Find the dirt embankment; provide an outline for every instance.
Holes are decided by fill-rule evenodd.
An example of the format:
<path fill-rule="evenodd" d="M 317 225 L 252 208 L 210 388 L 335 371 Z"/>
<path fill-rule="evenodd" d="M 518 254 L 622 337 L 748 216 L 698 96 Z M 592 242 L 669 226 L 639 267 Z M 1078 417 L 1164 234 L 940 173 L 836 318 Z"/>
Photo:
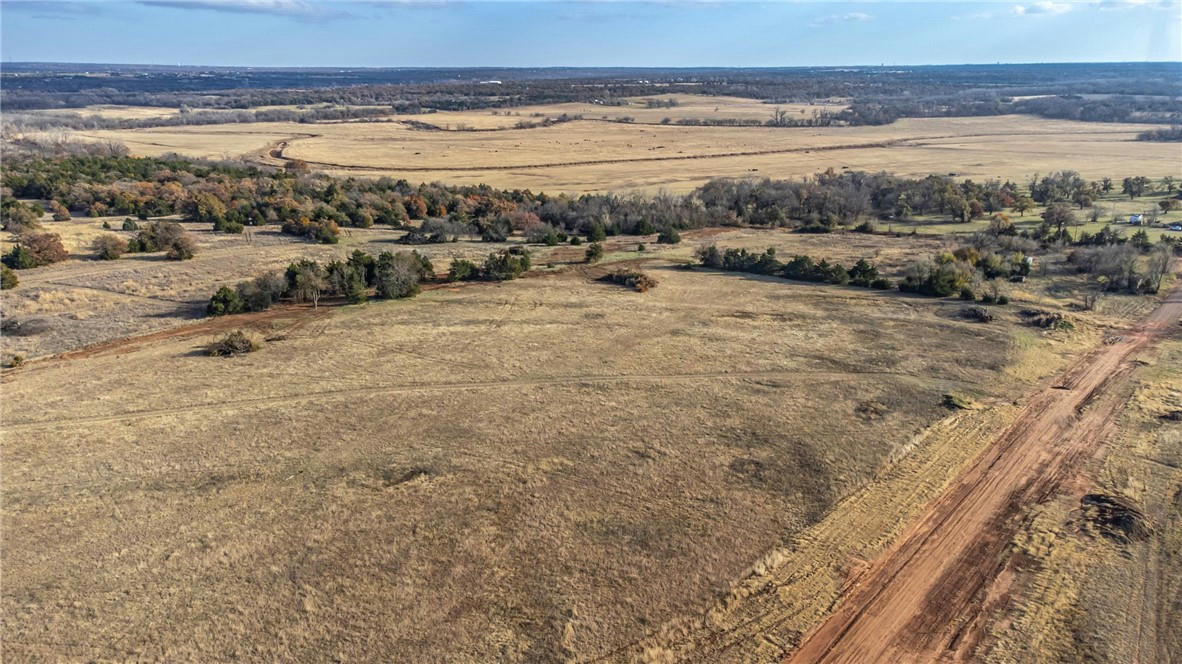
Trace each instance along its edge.
<path fill-rule="evenodd" d="M 1003 434 L 907 528 L 903 536 L 854 580 L 831 616 L 807 635 L 788 663 L 890 661 L 894 662 L 971 661 L 984 628 L 983 621 L 992 601 L 1004 594 L 1010 540 L 1028 516 L 1031 507 L 1054 496 L 1078 469 L 1081 461 L 1096 453 L 1109 433 L 1131 387 L 1128 381 L 1133 355 L 1177 325 L 1182 313 L 1182 290 L 1178 288 L 1140 324 L 1121 337 L 1083 357 L 1053 385 L 1033 397 Z"/>

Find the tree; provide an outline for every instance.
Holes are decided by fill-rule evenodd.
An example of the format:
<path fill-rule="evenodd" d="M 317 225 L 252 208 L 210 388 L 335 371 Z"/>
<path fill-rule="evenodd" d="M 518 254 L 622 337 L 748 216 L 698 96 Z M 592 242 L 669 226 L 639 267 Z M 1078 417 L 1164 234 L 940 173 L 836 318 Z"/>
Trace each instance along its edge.
<path fill-rule="evenodd" d="M 53 216 L 53 221 L 66 221 L 72 219 L 69 211 L 63 204 L 56 200 L 51 200 L 49 203 L 49 209 Z"/>
<path fill-rule="evenodd" d="M 1045 224 L 1056 228 L 1055 238 L 1058 239 L 1063 237 L 1065 226 L 1076 224 L 1076 218 L 1074 212 L 1067 204 L 1061 203 L 1056 203 L 1047 207 L 1041 216 Z"/>
<path fill-rule="evenodd" d="M 1024 195 L 1020 195 L 1015 199 L 1013 208 L 1020 216 L 1024 214 L 1035 206 L 1035 201 L 1030 196 Z"/>
<path fill-rule="evenodd" d="M 314 261 L 303 261 L 289 267 L 289 279 L 293 296 L 299 302 L 312 302 L 315 309 L 323 291 L 326 287 L 326 281 L 324 273 Z M 294 275 L 290 272 L 293 266 L 295 268 Z"/>
<path fill-rule="evenodd" d="M 15 272 L 6 265 L 0 265 L 0 290 L 12 289 L 18 285 L 19 280 Z"/>
<path fill-rule="evenodd" d="M 1161 185 L 1163 189 L 1165 189 L 1168 194 L 1173 193 L 1176 188 L 1176 183 L 1175 179 L 1171 176 L 1166 176 L 1161 179 Z"/>
<path fill-rule="evenodd" d="M 596 222 L 591 225 L 589 232 L 588 233 L 588 240 L 592 242 L 603 242 L 606 238 L 606 232 L 603 224 Z"/>
<path fill-rule="evenodd" d="M 233 314 L 243 311 L 244 305 L 240 295 L 237 291 L 223 285 L 211 298 L 207 306 L 207 314 L 211 316 L 217 316 Z"/>
<path fill-rule="evenodd" d="M 13 269 L 24 269 L 46 265 L 64 260 L 68 257 L 68 253 L 63 246 L 59 235 L 52 233 L 32 233 L 28 232 L 20 235 L 17 241 L 17 245 L 7 254 L 2 259 L 4 264 Z"/>
<path fill-rule="evenodd" d="M 1125 177 L 1122 183 L 1122 193 L 1127 194 L 1131 200 L 1144 194 L 1150 183 L 1150 179 L 1141 175 L 1136 177 Z"/>
<path fill-rule="evenodd" d="M 127 251 L 128 243 L 125 239 L 113 234 L 104 234 L 95 238 L 92 246 L 99 259 L 104 260 L 113 260 L 118 259 L 121 255 Z"/>
<path fill-rule="evenodd" d="M 601 260 L 604 254 L 603 246 L 600 243 L 596 242 L 589 245 L 585 253 L 585 258 L 588 263 L 593 263 Z"/>
<path fill-rule="evenodd" d="M 473 262 L 463 259 L 454 259 L 450 265 L 447 278 L 449 282 L 463 281 L 473 279 L 477 277 L 479 272 L 478 268 Z"/>
<path fill-rule="evenodd" d="M 196 243 L 188 233 L 184 233 L 172 239 L 167 248 L 166 255 L 166 259 L 179 261 L 191 259 L 195 255 L 196 249 Z"/>
<path fill-rule="evenodd" d="M 671 226 L 667 226 L 660 231 L 657 240 L 658 243 L 667 244 L 675 244 L 680 243 L 681 237 L 677 230 Z"/>
<path fill-rule="evenodd" d="M 1113 180 L 1109 177 L 1102 178 L 1100 187 L 1102 191 L 1106 194 L 1110 192 L 1113 188 Z"/>
<path fill-rule="evenodd" d="M 1169 273 L 1172 261 L 1168 247 L 1163 243 L 1159 243 L 1150 254 L 1147 260 L 1146 277 L 1146 287 L 1150 292 L 1155 293 L 1160 290 L 1161 283 L 1165 276 Z"/>
<path fill-rule="evenodd" d="M 416 295 L 420 290 L 419 283 L 422 266 L 418 256 L 409 252 L 399 252 L 395 254 L 388 252 L 383 252 L 377 257 L 375 281 L 377 296 L 384 299 L 404 298 Z"/>

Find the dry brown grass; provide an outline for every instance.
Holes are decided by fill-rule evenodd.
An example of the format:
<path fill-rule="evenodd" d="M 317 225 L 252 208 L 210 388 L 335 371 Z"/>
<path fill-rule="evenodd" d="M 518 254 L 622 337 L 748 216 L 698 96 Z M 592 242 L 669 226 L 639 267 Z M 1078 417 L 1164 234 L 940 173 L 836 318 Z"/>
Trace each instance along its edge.
<path fill-rule="evenodd" d="M 200 355 L 208 337 L 169 336 L 70 359 L 37 360 L 4 374 L 6 654 L 8 658 L 305 658 L 326 653 L 349 659 L 375 652 L 413 653 L 419 659 L 536 661 L 603 654 L 710 603 L 758 559 L 828 517 L 843 498 L 856 494 L 893 461 L 910 458 L 927 427 L 944 416 L 940 395 L 953 390 L 985 403 L 1006 403 L 1026 385 L 1001 373 L 1012 353 L 1010 324 L 983 326 L 954 320 L 937 301 L 661 265 L 645 266 L 662 284 L 644 295 L 598 283 L 576 271 L 500 284 L 430 291 L 411 301 L 377 302 L 270 321 L 262 351 L 218 362 Z M 845 563 L 829 557 L 819 573 Z M 231 246 L 219 263 L 233 265 Z"/>
<path fill-rule="evenodd" d="M 1118 435 L 1108 442 L 1107 456 L 1093 464 L 1081 487 L 1038 508 L 1030 526 L 1014 544 L 1027 556 L 1011 608 L 995 619 L 987 662 L 1043 661 L 1075 661 L 1085 652 L 1089 662 L 1172 662 L 1182 657 L 1182 616 L 1177 601 L 1182 592 L 1182 502 L 1182 424 L 1161 417 L 1182 407 L 1182 339 L 1177 336 L 1141 359 L 1149 364 L 1138 369 L 1137 386 L 1120 421 Z M 1104 536 L 1080 506 L 1079 496 L 1088 491 L 1129 499 L 1146 513 L 1153 531 L 1147 540 L 1126 542 Z"/>
<path fill-rule="evenodd" d="M 319 169 L 338 174 L 389 175 L 417 182 L 439 180 L 459 184 L 477 184 L 550 191 L 689 190 L 714 177 L 800 177 L 832 168 L 891 172 L 911 176 L 956 172 L 960 177 L 1024 179 L 1035 173 L 1074 168 L 1090 179 L 1128 175 L 1182 175 L 1176 148 L 1170 144 L 1138 142 L 1133 139 L 1144 125 L 1072 122 L 1018 116 L 906 119 L 886 126 L 782 129 L 759 127 L 682 127 L 583 120 L 532 129 L 474 132 L 414 130 L 398 122 L 317 124 L 274 123 L 84 132 L 86 138 L 124 141 L 135 154 L 152 155 L 173 152 L 203 157 L 245 156 L 279 164 L 269 153 L 282 143 L 284 157 L 306 159 Z M 453 120 L 476 126 L 478 117 L 497 126 L 509 120 L 530 119 L 525 107 L 521 118 L 487 113 L 456 114 Z M 423 121 L 436 122 L 450 117 L 441 113 L 422 115 Z"/>

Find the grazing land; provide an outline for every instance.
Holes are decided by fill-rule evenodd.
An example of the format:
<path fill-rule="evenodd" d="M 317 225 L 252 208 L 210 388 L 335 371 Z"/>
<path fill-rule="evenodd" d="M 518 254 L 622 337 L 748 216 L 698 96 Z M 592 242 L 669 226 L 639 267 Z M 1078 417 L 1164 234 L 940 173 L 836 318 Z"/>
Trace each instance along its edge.
<path fill-rule="evenodd" d="M 233 69 L 98 76 L 105 84 L 7 71 L 5 102 L 65 125 L 8 122 L 4 128 L 0 420 L 4 423 L 2 657 L 12 661 L 373 660 L 554 662 L 1173 661 L 1182 658 L 1182 457 L 1182 290 L 1179 286 L 1182 160 L 1176 142 L 1137 140 L 1178 114 L 1172 64 L 1149 67 L 1125 85 L 1126 66 L 1108 65 L 1095 87 L 1076 66 L 1010 67 L 1015 87 L 981 92 L 1000 68 L 855 73 L 749 72 L 724 80 L 711 74 L 538 81 L 494 69 L 438 82 L 443 70 L 309 70 L 307 77 L 343 87 L 293 89 L 294 71 L 259 71 L 258 89 L 213 89 L 255 75 Z M 1086 109 L 1097 122 L 1057 119 Z"/>
<path fill-rule="evenodd" d="M 913 176 L 954 173 L 961 177 L 1025 180 L 1034 175 L 1073 167 L 1088 179 L 1118 175 L 1182 176 L 1176 144 L 1135 141 L 1136 135 L 1153 125 L 1048 120 L 1017 115 L 968 118 L 907 118 L 885 126 L 839 127 L 741 127 L 653 125 L 593 120 L 588 112 L 583 119 L 526 129 L 505 128 L 497 131 L 441 131 L 414 128 L 399 121 L 319 124 L 260 123 L 77 132 L 84 139 L 124 142 L 134 155 L 155 156 L 173 152 L 189 156 L 209 158 L 243 157 L 266 164 L 281 165 L 288 159 L 302 159 L 318 169 L 337 175 L 392 176 L 414 181 L 440 181 L 555 192 L 622 191 L 629 190 L 687 192 L 715 177 L 801 177 L 831 168 L 889 172 Z M 531 119 L 524 107 L 521 118 L 492 115 L 488 111 L 408 116 L 441 126 L 501 126 Z M 735 113 L 747 112 L 753 102 L 743 99 Z M 598 107 L 612 118 L 619 114 L 616 107 Z M 670 116 L 680 108 L 652 110 Z M 722 100 L 718 115 L 730 114 Z M 557 117 L 559 108 L 552 108 L 546 117 Z"/>
<path fill-rule="evenodd" d="M 273 339 L 247 358 L 206 358 L 197 350 L 215 331 L 199 327 L 29 364 L 5 374 L 7 655 L 12 658 L 307 657 L 331 642 L 340 657 L 407 648 L 426 658 L 499 656 L 521 660 L 599 656 L 710 600 L 766 551 L 786 544 L 915 445 L 945 414 L 940 395 L 954 391 L 984 402 L 1006 403 L 1029 387 L 1007 369 L 1024 358 L 1009 326 L 984 326 L 951 318 L 940 301 L 666 267 L 655 261 L 660 287 L 643 294 L 599 284 L 577 271 L 496 285 L 430 291 L 411 301 L 234 321 Z M 1041 353 L 1071 352 L 1069 337 L 1034 341 Z M 152 375 L 152 381 L 127 381 L 126 375 Z"/>

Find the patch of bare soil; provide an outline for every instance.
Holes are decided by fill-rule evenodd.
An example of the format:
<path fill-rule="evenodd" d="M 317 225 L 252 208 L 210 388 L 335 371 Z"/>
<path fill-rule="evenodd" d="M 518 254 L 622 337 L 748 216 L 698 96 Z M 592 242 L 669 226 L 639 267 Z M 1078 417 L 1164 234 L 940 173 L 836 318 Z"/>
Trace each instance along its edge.
<path fill-rule="evenodd" d="M 1142 322 L 1117 341 L 1093 351 L 1064 374 L 1060 383 L 1035 395 L 1009 427 L 983 455 L 907 529 L 904 535 L 852 584 L 832 615 L 807 636 L 788 662 L 970 661 L 981 636 L 982 610 L 994 584 L 1004 581 L 1009 543 L 1031 508 L 1054 497 L 1083 461 L 1095 453 L 1110 432 L 1128 394 L 1131 357 L 1177 324 L 1182 312 L 1182 289 L 1176 290 Z M 1121 505 L 1095 500 L 1113 519 Z"/>

